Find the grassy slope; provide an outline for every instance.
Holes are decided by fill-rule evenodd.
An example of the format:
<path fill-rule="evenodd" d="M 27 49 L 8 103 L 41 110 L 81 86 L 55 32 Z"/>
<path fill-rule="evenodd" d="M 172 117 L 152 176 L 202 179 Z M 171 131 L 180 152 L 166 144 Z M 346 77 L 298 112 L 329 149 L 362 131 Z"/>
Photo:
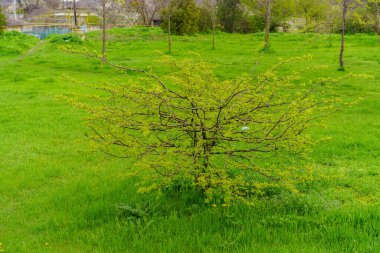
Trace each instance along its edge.
<path fill-rule="evenodd" d="M 155 201 L 151 196 L 142 197 L 136 194 L 132 181 L 125 178 L 124 161 L 110 159 L 92 151 L 83 135 L 85 129 L 81 122 L 79 111 L 56 99 L 56 95 L 72 92 L 85 92 L 66 77 L 93 82 L 119 77 L 113 71 L 83 57 L 60 52 L 54 45 L 47 43 L 39 44 L 25 56 L 0 57 L 0 241 L 7 252 L 213 252 L 218 251 L 233 252 L 379 252 L 380 213 L 379 209 L 380 123 L 380 49 L 374 36 L 356 35 L 348 37 L 346 60 L 349 71 L 374 75 L 374 80 L 351 80 L 336 85 L 336 89 L 346 98 L 365 98 L 358 106 L 343 110 L 327 121 L 327 129 L 314 129 L 312 134 L 317 137 L 333 136 L 332 140 L 316 145 L 309 161 L 318 165 L 325 171 L 344 174 L 345 178 L 324 184 L 302 197 L 285 195 L 268 200 L 262 200 L 254 207 L 213 208 L 188 205 L 181 199 Z M 228 78 L 249 71 L 257 60 L 262 43 L 262 35 L 236 35 L 218 34 L 217 39 L 217 50 L 210 50 L 210 36 L 174 37 L 174 57 L 185 57 L 190 50 L 200 53 L 205 60 L 218 64 L 217 74 L 222 78 Z M 343 75 L 337 69 L 338 36 L 334 36 L 333 47 L 327 47 L 326 36 L 313 34 L 290 35 L 278 33 L 272 37 L 272 50 L 262 58 L 256 72 L 266 68 L 282 58 L 312 53 L 315 59 L 308 64 L 325 64 L 331 67 L 322 75 L 333 76 Z M 157 58 L 156 50 L 165 51 L 166 40 L 158 29 L 115 30 L 110 36 L 109 56 L 112 61 L 132 66 L 144 67 L 148 64 L 161 74 L 164 70 L 151 61 Z M 115 203 L 147 203 L 152 214 L 145 220 L 130 220 L 118 217 Z M 99 48 L 98 35 L 92 34 L 85 46 Z M 289 71 L 300 66 L 290 65 L 284 71 Z M 315 72 L 305 73 L 312 78 Z M 6 44 L 0 38 L 0 45 Z"/>

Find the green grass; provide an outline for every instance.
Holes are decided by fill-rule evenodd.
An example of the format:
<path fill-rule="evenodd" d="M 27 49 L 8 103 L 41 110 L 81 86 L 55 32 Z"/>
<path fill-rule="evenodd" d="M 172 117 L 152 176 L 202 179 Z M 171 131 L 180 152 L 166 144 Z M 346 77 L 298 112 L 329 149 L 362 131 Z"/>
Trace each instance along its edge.
<path fill-rule="evenodd" d="M 380 148 L 380 47 L 375 36 L 363 35 L 347 35 L 346 72 L 373 74 L 374 79 L 362 80 L 358 79 L 340 82 L 334 88 L 346 101 L 363 99 L 359 104 L 350 108 L 345 108 L 326 120 L 326 128 L 314 128 L 311 133 L 317 139 L 329 137 L 332 138 L 315 146 L 307 161 L 325 173 L 344 176 L 337 179 L 316 184 L 304 195 L 283 194 L 267 199 L 259 199 L 254 207 L 233 206 L 213 208 L 191 200 L 191 194 L 158 200 L 152 195 L 136 194 L 135 179 L 128 178 L 125 161 L 110 158 L 93 151 L 84 135 L 86 131 L 81 119 L 83 113 L 55 97 L 76 92 L 89 92 L 66 77 L 90 83 L 128 78 L 92 60 L 57 50 L 57 44 L 45 42 L 39 43 L 32 38 L 13 35 L 0 38 L 0 240 L 4 252 L 375 252 L 380 252 Z M 280 58 L 312 54 L 315 59 L 304 65 L 292 64 L 285 66 L 284 73 L 305 67 L 323 64 L 330 67 L 326 70 L 305 72 L 305 77 L 345 75 L 338 68 L 339 36 L 333 36 L 333 47 L 329 46 L 328 35 L 310 34 L 273 34 L 270 51 L 261 54 L 263 34 L 237 35 L 218 33 L 217 38 L 217 50 L 211 50 L 211 39 L 209 35 L 174 37 L 172 56 L 180 58 L 189 56 L 189 51 L 198 52 L 204 60 L 217 64 L 217 75 L 222 79 L 229 78 L 251 71 L 256 62 L 260 62 L 253 73 L 257 73 L 278 62 Z M 159 57 L 156 50 L 166 52 L 166 39 L 159 29 L 136 28 L 111 30 L 108 52 L 110 61 L 144 69 L 149 64 L 159 75 L 167 71 L 153 61 Z M 100 34 L 92 32 L 81 46 L 100 49 Z M 115 207 L 124 203 L 146 213 L 142 215 Z"/>

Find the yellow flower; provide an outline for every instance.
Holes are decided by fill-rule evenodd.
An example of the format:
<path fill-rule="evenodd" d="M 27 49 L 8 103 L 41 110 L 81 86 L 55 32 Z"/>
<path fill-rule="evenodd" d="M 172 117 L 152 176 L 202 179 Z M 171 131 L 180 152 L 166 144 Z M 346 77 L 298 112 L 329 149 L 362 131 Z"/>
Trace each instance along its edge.
<path fill-rule="evenodd" d="M 217 205 L 215 204 L 211 204 L 212 207 L 217 207 Z"/>
<path fill-rule="evenodd" d="M 223 203 L 225 204 L 222 204 L 223 207 L 227 207 L 227 204 Z"/>
<path fill-rule="evenodd" d="M 49 246 L 49 242 L 48 244 L 46 241 L 45 246 Z"/>

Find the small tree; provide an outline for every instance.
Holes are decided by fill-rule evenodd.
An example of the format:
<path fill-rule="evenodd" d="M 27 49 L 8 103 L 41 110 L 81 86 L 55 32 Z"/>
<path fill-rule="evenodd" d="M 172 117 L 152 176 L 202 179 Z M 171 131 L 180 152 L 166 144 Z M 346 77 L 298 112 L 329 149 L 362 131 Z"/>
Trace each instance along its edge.
<path fill-rule="evenodd" d="M 165 7 L 162 11 L 161 14 L 165 20 L 165 21 L 162 25 L 163 28 L 165 24 L 167 26 L 163 29 L 167 29 L 168 39 L 168 52 L 171 53 L 172 51 L 172 37 L 171 39 L 172 31 L 172 18 L 177 10 L 177 8 L 178 0 L 166 0 L 165 3 Z"/>
<path fill-rule="evenodd" d="M 263 14 L 265 18 L 265 49 L 269 49 L 269 38 L 270 34 L 271 24 L 272 13 L 275 1 L 276 0 L 245 0 L 244 3 L 252 10 L 259 10 L 259 12 Z"/>
<path fill-rule="evenodd" d="M 108 20 L 113 17 L 117 16 L 123 10 L 122 5 L 124 1 L 120 0 L 95 0 L 93 7 L 93 8 L 98 14 L 101 18 L 102 43 L 102 62 L 104 65 L 107 61 L 107 28 Z"/>
<path fill-rule="evenodd" d="M 149 26 L 153 25 L 153 21 L 155 17 L 155 15 L 159 14 L 160 10 L 165 6 L 166 2 L 166 0 L 131 0 L 129 4 L 131 9 L 135 11 L 140 15 L 141 21 L 144 25 Z"/>
<path fill-rule="evenodd" d="M 0 7 L 0 34 L 1 36 L 4 32 L 6 23 L 6 18 L 4 14 L 1 5 Z"/>
<path fill-rule="evenodd" d="M 217 1 L 215 0 L 203 0 L 203 7 L 207 12 L 210 18 L 212 29 L 212 49 L 215 49 L 215 33 L 218 20 L 218 8 Z"/>
<path fill-rule="evenodd" d="M 373 10 L 375 18 L 375 30 L 378 35 L 378 41 L 380 45 L 380 9 L 379 4 L 380 6 L 380 0 L 370 0 L 369 2 Z"/>
<path fill-rule="evenodd" d="M 20 7 L 24 12 L 27 15 L 29 15 L 34 11 L 40 8 L 42 3 L 42 1 L 38 0 L 17 0 L 17 2 Z"/>
<path fill-rule="evenodd" d="M 89 114 L 87 119 L 89 131 L 88 135 L 104 153 L 115 157 L 129 159 L 136 172 L 140 174 L 146 184 L 140 187 L 140 191 L 161 190 L 166 187 L 190 185 L 200 193 L 206 202 L 228 203 L 239 200 L 249 203 L 253 194 L 261 194 L 267 189 L 284 188 L 295 192 L 297 182 L 293 171 L 285 166 L 273 168 L 265 166 L 266 161 L 273 160 L 282 155 L 288 156 L 294 152 L 298 152 L 310 144 L 310 138 L 304 134 L 305 130 L 314 125 L 315 120 L 332 112 L 331 101 L 320 96 L 326 88 L 326 83 L 337 81 L 333 79 L 321 79 L 314 83 L 302 80 L 297 73 L 279 77 L 278 72 L 279 64 L 256 78 L 251 78 L 247 74 L 231 80 L 219 81 L 213 71 L 214 67 L 208 63 L 185 59 L 178 61 L 162 54 L 160 63 L 167 65 L 171 68 L 170 76 L 161 79 L 150 72 L 120 67 L 116 68 L 126 71 L 137 71 L 146 75 L 138 82 L 129 80 L 125 85 L 100 85 L 97 89 L 108 95 L 92 96 L 87 103 L 82 100 L 76 104 L 85 109 Z M 307 57 L 290 59 L 289 62 L 307 59 Z M 304 171 L 304 177 L 311 176 Z"/>
<path fill-rule="evenodd" d="M 341 0 L 342 10 L 342 19 L 341 38 L 341 43 L 339 60 L 340 62 L 340 69 L 343 70 L 345 66 L 344 61 L 345 40 L 345 36 L 347 20 L 347 15 L 350 9 L 354 9 L 363 4 L 364 3 L 360 0 Z"/>
<path fill-rule="evenodd" d="M 304 17 L 306 23 L 306 27 L 305 31 L 316 31 L 316 25 L 320 25 L 321 23 L 321 19 L 324 18 L 324 17 L 330 6 L 331 2 L 331 0 L 311 0 L 305 1 L 301 0 L 297 0 L 295 1 L 296 5 L 296 10 L 300 13 L 302 17 Z"/>

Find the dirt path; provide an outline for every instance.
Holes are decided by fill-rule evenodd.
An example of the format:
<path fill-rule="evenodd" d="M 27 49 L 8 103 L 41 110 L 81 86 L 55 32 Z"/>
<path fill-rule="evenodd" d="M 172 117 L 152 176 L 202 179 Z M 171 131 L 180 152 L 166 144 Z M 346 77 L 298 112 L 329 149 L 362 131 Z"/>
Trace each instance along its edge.
<path fill-rule="evenodd" d="M 7 57 L 4 59 L 0 58 L 0 66 L 8 66 L 14 63 L 17 63 L 22 61 L 27 57 L 31 55 L 43 45 L 44 43 L 43 41 L 39 41 L 27 51 L 21 54 L 14 57 Z"/>

